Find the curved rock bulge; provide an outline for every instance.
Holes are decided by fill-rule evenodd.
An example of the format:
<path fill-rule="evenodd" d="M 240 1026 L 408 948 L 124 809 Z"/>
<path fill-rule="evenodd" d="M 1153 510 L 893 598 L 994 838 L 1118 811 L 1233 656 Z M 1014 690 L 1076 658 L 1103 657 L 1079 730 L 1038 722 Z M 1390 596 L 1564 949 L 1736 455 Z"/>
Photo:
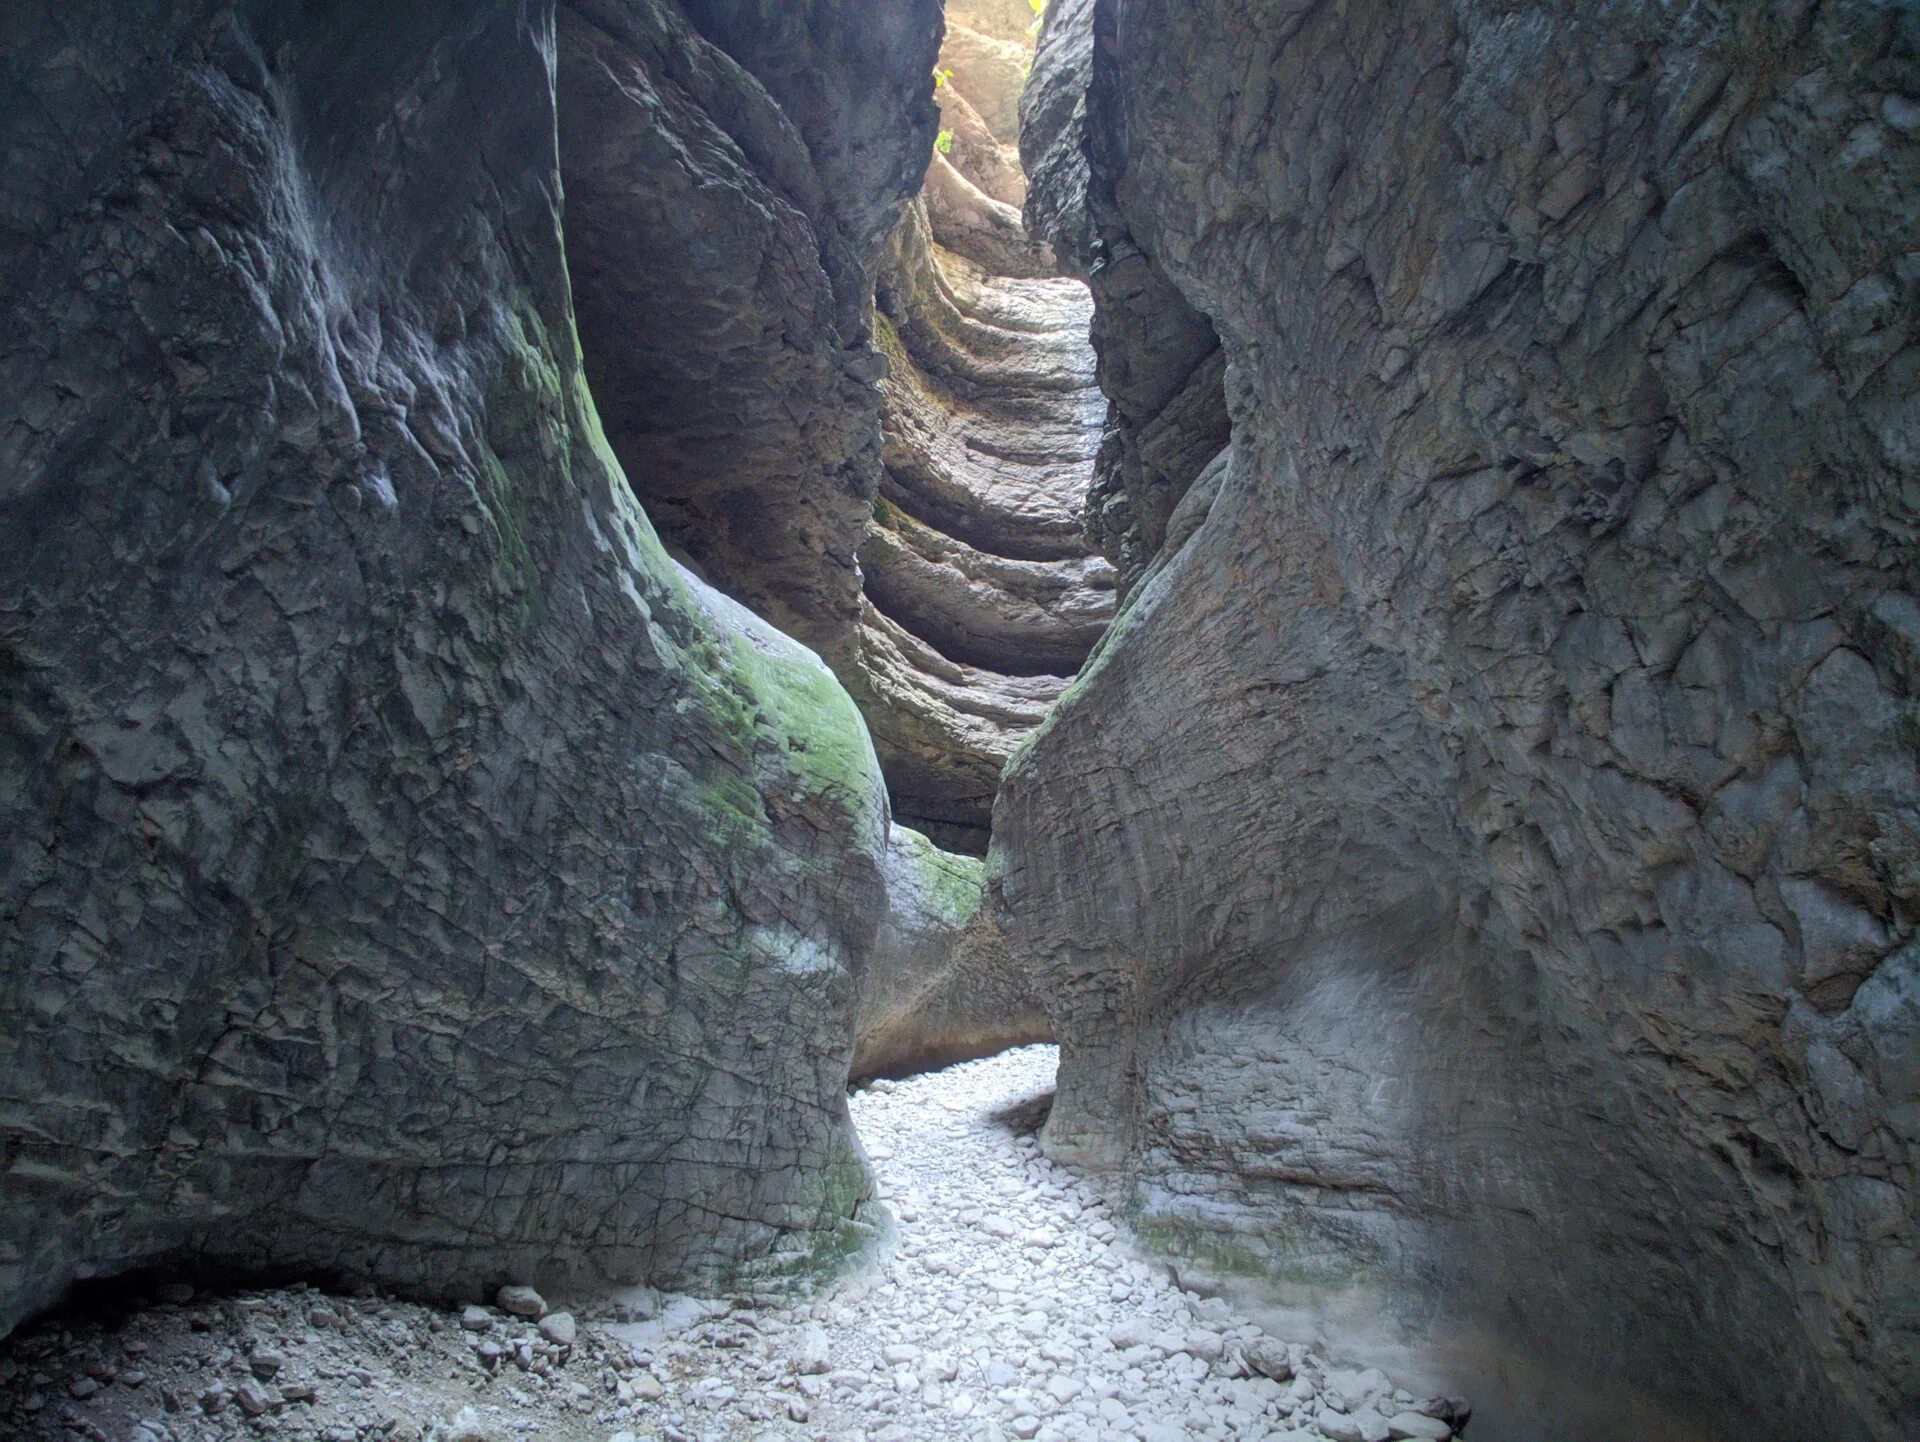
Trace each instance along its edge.
<path fill-rule="evenodd" d="M 1447 1359 L 1493 1435 L 1641 1436 L 1899 1437 L 1915 1408 L 1913 1142 L 1904 1100 L 1917 1048 L 1910 887 L 1916 830 L 1906 616 L 1915 582 L 1903 267 L 1920 153 L 1877 88 L 1911 84 L 1913 40 L 1886 11 L 1786 21 L 1742 12 L 1459 5 L 1396 11 L 1361 33 L 1358 10 L 1098 3 L 1057 12 L 1089 28 L 1040 52 L 1085 57 L 1078 113 L 1042 80 L 1049 115 L 1079 113 L 1091 231 L 1111 246 L 1104 205 L 1223 340 L 1232 454 L 1206 520 L 1135 589 L 1096 657 L 1011 768 L 995 809 L 994 856 L 1010 945 L 1035 958 L 1064 1059 L 1048 1145 L 1131 1179 L 1147 1230 L 1332 1317 L 1389 1318 L 1411 1345 Z M 1796 157 L 1848 148 L 1858 163 L 1819 183 Z M 1527 1367 L 1558 1377 L 1555 1397 L 1527 1391 Z"/>

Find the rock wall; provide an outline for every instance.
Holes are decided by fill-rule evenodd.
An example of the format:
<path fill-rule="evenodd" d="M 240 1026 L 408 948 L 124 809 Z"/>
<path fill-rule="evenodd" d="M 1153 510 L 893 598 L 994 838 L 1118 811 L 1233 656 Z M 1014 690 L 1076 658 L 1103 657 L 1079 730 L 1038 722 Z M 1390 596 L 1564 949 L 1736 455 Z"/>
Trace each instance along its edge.
<path fill-rule="evenodd" d="M 568 205 L 567 250 L 588 374 L 615 450 L 666 540 L 719 586 L 804 641 L 824 649 L 847 642 L 858 619 L 861 576 L 855 559 L 881 473 L 881 357 L 870 344 L 873 251 L 918 186 L 936 133 L 930 76 L 940 32 L 939 0 L 912 0 L 877 13 L 835 0 L 691 0 L 685 10 L 648 0 L 569 0 L 561 7 L 558 73 L 562 170 Z"/>
<path fill-rule="evenodd" d="M 647 1 L 550 6 L 441 0 L 384 8 L 136 1 L 81 10 L 26 0 L 0 23 L 0 835 L 0 1330 L 80 1280 L 146 1264 L 353 1273 L 421 1291 L 470 1294 L 508 1279 L 570 1284 L 608 1277 L 707 1287 L 814 1274 L 863 1239 L 869 1179 L 844 1112 L 857 972 L 885 976 L 879 937 L 928 933 L 952 898 L 900 883 L 884 788 L 861 717 L 820 660 L 671 562 L 635 499 L 675 482 L 673 465 L 622 475 L 584 384 L 562 246 L 562 196 L 599 304 L 614 231 L 659 209 L 569 126 L 569 102 L 642 148 L 700 226 L 618 239 L 675 306 L 690 274 L 811 332 L 775 358 L 800 396 L 839 406 L 860 376 L 857 238 L 882 224 L 900 160 L 819 144 L 808 84 L 843 85 L 908 141 L 931 120 L 927 76 L 897 112 L 892 55 L 912 16 L 833 46 L 838 72 L 754 76 L 694 30 L 724 35 L 728 6 Z M 689 371 L 773 393 L 773 347 L 736 373 L 730 324 L 688 324 L 672 342 Z M 732 437 L 676 436 L 675 460 L 733 465 Z M 659 344 L 643 327 L 599 341 L 612 367 Z M 788 444 L 821 458 L 854 434 L 825 443 L 795 414 Z M 749 280 L 731 243 L 766 246 Z M 853 20 L 822 0 L 819 34 Z"/>
<path fill-rule="evenodd" d="M 1912 12 L 1898 6 L 1240 5 L 1058 2 L 1030 96 L 1082 111 L 1127 233 L 1221 336 L 1233 438 L 1087 669 L 1011 767 L 995 809 L 992 868 L 1010 947 L 1031 960 L 1064 1051 L 1049 1146 L 1129 1180 L 1139 1225 L 1177 1251 L 1416 1353 L 1477 1400 L 1475 1437 L 1903 1439 L 1920 1413 L 1914 1091 L 1920 1079 L 1920 816 L 1915 773 L 1920 396 L 1920 57 Z M 1047 67 L 1102 37 L 1081 92 Z"/>
<path fill-rule="evenodd" d="M 1046 1019 L 1026 969 L 1006 951 L 996 918 L 982 903 L 985 863 L 979 858 L 947 853 L 911 829 L 896 826 L 887 859 L 889 909 L 868 962 L 854 973 L 857 1002 L 852 1077 L 901 1076 L 1051 1038 Z"/>
<path fill-rule="evenodd" d="M 802 5 L 704 0 L 678 7 L 625 0 L 569 0 L 560 10 L 558 77 L 567 249 L 588 373 L 615 449 L 677 558 L 827 656 L 871 723 L 898 814 L 951 847 L 982 853 L 1000 768 L 1104 630 L 1114 601 L 1110 566 L 1087 552 L 1078 521 L 1092 450 L 1084 291 L 1054 278 L 1051 252 L 1024 232 L 1015 112 L 1033 37 L 1004 1 L 951 8 L 924 0 L 875 13 L 825 0 Z M 884 314 L 873 320 L 876 276 Z"/>
<path fill-rule="evenodd" d="M 1087 542 L 1118 569 L 1118 593 L 1124 600 L 1165 543 L 1168 521 L 1197 475 L 1226 446 L 1229 430 L 1223 386 L 1224 359 L 1211 320 L 1188 302 L 1154 257 L 1136 239 L 1113 193 L 1125 165 L 1116 143 L 1122 127 L 1111 12 L 1098 9 L 1093 0 L 1051 0 L 1040 37 L 1033 80 L 1021 94 L 1021 154 L 1033 182 L 1026 200 L 1026 225 L 1046 240 L 1066 271 L 1086 278 L 1096 302 L 1091 335 L 1100 387 L 1109 402 L 1084 513 Z"/>

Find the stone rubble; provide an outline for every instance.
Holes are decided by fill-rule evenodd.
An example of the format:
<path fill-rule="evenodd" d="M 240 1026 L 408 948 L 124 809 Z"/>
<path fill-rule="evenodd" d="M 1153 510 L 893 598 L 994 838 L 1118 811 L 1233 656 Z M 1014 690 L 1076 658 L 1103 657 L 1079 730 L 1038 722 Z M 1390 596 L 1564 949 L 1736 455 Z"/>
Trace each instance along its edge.
<path fill-rule="evenodd" d="M 712 1300 L 633 1289 L 563 1312 L 531 1287 L 502 1287 L 489 1305 L 442 1311 L 374 1296 L 328 1297 L 303 1286 L 206 1298 L 175 1282 L 120 1312 L 50 1320 L 0 1346 L 0 1437 L 128 1442 L 225 1442 L 266 1437 L 318 1442 L 719 1442 L 732 1438 L 875 1442 L 1127 1442 L 1446 1442 L 1468 1414 L 1461 1400 L 1415 1398 L 1376 1369 L 1342 1370 L 1308 1347 L 1268 1336 L 1221 1299 L 1179 1290 L 1166 1268 L 1134 1252 L 1127 1232 L 1092 1185 L 1042 1156 L 1032 1133 L 1051 1090 L 1057 1050 L 1037 1045 L 906 1081 L 879 1080 L 854 1095 L 851 1107 L 895 1223 L 889 1246 L 875 1265 L 808 1306 L 746 1296 Z"/>

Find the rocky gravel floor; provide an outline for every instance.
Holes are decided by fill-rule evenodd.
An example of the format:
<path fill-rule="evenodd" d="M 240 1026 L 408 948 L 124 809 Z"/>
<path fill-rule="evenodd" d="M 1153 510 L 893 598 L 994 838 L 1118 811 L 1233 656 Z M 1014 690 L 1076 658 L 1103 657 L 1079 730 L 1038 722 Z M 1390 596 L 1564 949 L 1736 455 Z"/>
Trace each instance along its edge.
<path fill-rule="evenodd" d="M 301 1287 L 205 1296 L 171 1283 L 115 1309 L 62 1317 L 23 1331 L 0 1348 L 0 1438 L 157 1442 L 278 1438 L 333 1442 L 644 1442 L 713 1442 L 734 1438 L 1090 1442 L 1270 1439 L 1298 1442 L 1449 1438 L 1467 1411 L 1459 1399 L 1415 1399 L 1375 1370 L 1343 1370 L 1306 1348 L 1269 1337 L 1222 1302 L 1176 1289 L 1166 1269 L 1138 1255 L 1106 1205 L 1087 1184 L 1040 1156 L 1031 1133 L 1053 1084 L 1054 1048 L 1030 1047 L 903 1082 L 880 1081 L 853 1096 L 853 1112 L 897 1224 L 890 1248 L 872 1269 L 805 1308 L 754 1298 L 706 1300 L 636 1291 L 579 1311 L 555 1311 L 525 1288 L 450 1313 L 373 1296 L 334 1296 Z"/>

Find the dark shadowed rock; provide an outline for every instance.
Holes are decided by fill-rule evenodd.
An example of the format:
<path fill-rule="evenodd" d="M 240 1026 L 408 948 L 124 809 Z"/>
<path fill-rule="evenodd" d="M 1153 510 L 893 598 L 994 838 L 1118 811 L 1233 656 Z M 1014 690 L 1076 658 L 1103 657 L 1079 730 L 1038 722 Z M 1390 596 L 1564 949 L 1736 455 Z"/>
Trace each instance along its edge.
<path fill-rule="evenodd" d="M 934 0 L 916 0 L 876 11 L 831 0 L 753 4 L 745 0 L 697 0 L 683 13 L 667 0 L 569 0 L 560 7 L 558 78 L 567 247 L 588 374 L 614 447 L 663 535 L 724 589 L 814 646 L 844 643 L 856 621 L 860 581 L 855 556 L 880 475 L 880 358 L 869 345 L 873 249 L 918 185 L 936 125 L 929 95 L 940 13 Z"/>
<path fill-rule="evenodd" d="M 1920 218 L 1920 56 L 1900 7 L 1147 4 L 1099 0 L 1088 97 L 1043 83 L 1029 94 L 1028 146 L 1085 107 L 1093 240 L 1103 185 L 1137 246 L 1223 337 L 1234 443 L 1074 688 L 1010 770 L 994 814 L 995 873 L 1013 953 L 1031 958 L 1064 1051 L 1051 1150 L 1131 1177 L 1144 1233 L 1322 1311 L 1386 1317 L 1477 1400 L 1476 1436 L 1904 1439 L 1920 1406 L 1914 1087 L 1920 1068 L 1920 832 L 1913 738 L 1920 462 L 1913 237 Z M 1062 252 L 1073 206 L 1048 180 L 1086 162 L 1067 147 L 1032 177 Z"/>
<path fill-rule="evenodd" d="M 358 1273 L 450 1296 L 488 1295 L 499 1282 L 650 1278 L 681 1287 L 813 1275 L 863 1239 L 867 1176 L 845 1118 L 855 968 L 868 969 L 883 918 L 913 932 L 919 890 L 890 904 L 887 798 L 861 718 L 819 659 L 669 561 L 605 441 L 582 377 L 561 241 L 561 154 L 569 99 L 651 152 L 707 229 L 634 190 L 608 154 L 579 171 L 582 240 L 629 213 L 669 228 L 630 240 L 626 264 L 679 303 L 689 267 L 757 326 L 793 326 L 805 341 L 759 349 L 742 393 L 766 399 L 788 380 L 829 412 L 861 390 L 857 238 L 882 224 L 929 104 L 894 109 L 887 157 L 805 141 L 818 116 L 776 108 L 767 89 L 659 5 L 569 7 L 559 43 L 546 8 L 428 2 L 395 8 L 131 3 L 82 11 L 31 2 L 9 10 L 0 57 L 0 825 L 0 1011 L 8 1020 L 0 1068 L 0 1328 L 84 1278 L 179 1256 L 203 1266 Z M 728 377 L 735 322 L 716 318 L 672 337 L 694 375 Z M 867 415 L 788 432 L 790 450 L 823 457 L 872 420 Z M 751 200 L 763 274 L 733 264 Z M 659 343 L 640 331 L 601 337 L 602 357 Z M 906 37 L 907 19 L 847 42 Z"/>
<path fill-rule="evenodd" d="M 1182 295 L 1153 256 L 1136 239 L 1114 191 L 1126 168 L 1128 139 L 1117 67 L 1112 13 L 1089 0 L 1055 0 L 1047 8 L 1032 81 L 1022 96 L 1022 157 L 1032 180 L 1026 202 L 1026 225 L 1046 240 L 1065 269 L 1087 278 L 1096 302 L 1091 338 L 1098 357 L 1099 385 L 1110 402 L 1084 513 L 1088 542 L 1117 568 L 1123 600 L 1164 545 L 1167 521 L 1196 476 L 1228 441 L 1223 357 L 1212 323 Z"/>

